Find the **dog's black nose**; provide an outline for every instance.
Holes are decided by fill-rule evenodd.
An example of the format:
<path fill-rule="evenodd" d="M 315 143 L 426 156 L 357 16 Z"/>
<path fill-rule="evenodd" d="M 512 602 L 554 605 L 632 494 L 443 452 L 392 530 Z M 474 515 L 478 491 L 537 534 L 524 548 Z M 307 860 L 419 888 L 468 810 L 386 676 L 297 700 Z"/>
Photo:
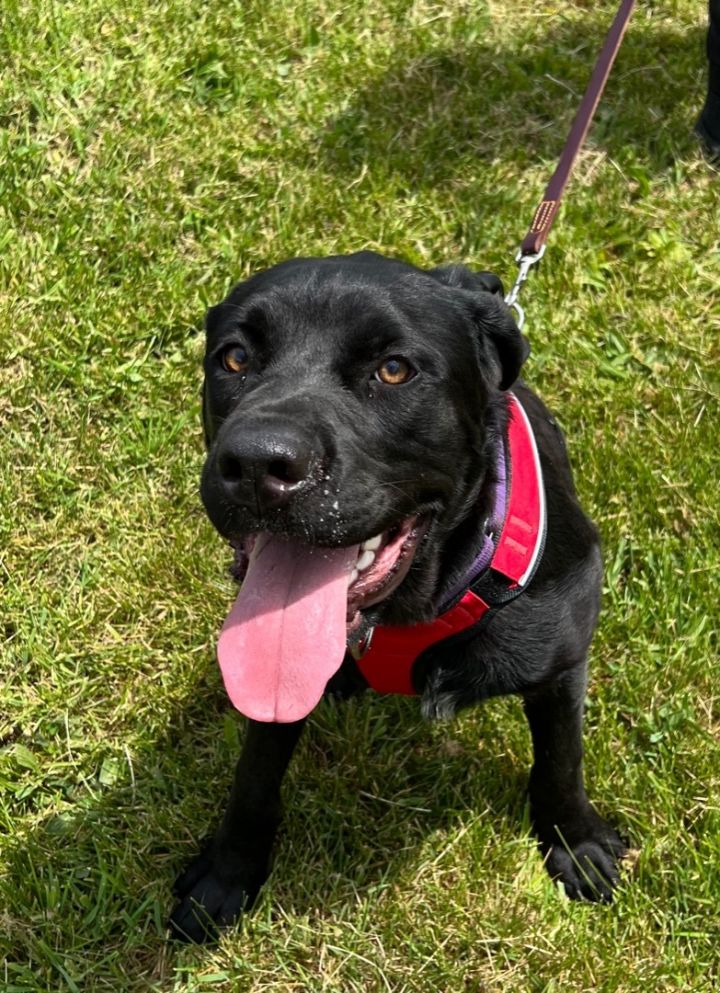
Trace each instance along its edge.
<path fill-rule="evenodd" d="M 312 445 L 299 433 L 288 427 L 269 431 L 254 432 L 248 431 L 239 432 L 225 442 L 217 455 L 217 468 L 226 493 L 233 502 L 253 506 L 257 503 L 261 509 L 277 508 L 287 504 L 293 496 L 307 484 L 316 461 Z"/>

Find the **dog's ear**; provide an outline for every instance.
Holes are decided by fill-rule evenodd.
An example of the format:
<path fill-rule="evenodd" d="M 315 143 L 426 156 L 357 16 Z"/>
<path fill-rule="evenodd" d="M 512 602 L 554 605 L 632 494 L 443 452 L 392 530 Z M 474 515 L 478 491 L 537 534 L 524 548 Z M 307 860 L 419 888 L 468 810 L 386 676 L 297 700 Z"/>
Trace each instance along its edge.
<path fill-rule="evenodd" d="M 504 290 L 502 282 L 496 274 L 488 271 L 473 271 L 463 265 L 452 264 L 450 265 L 440 266 L 430 270 L 429 275 L 448 286 L 457 287 L 468 290 L 477 290 L 504 297 Z"/>
<path fill-rule="evenodd" d="M 428 274 L 450 288 L 456 287 L 462 293 L 471 309 L 473 319 L 480 333 L 479 345 L 491 368 L 496 370 L 496 384 L 502 390 L 508 390 L 517 379 L 521 369 L 530 352 L 530 345 L 519 329 L 510 310 L 504 303 L 504 291 L 502 282 L 495 273 L 484 271 L 474 272 L 461 265 L 451 265 L 435 268 Z"/>
<path fill-rule="evenodd" d="M 204 378 L 201 396 L 201 410 L 204 439 L 206 448 L 209 449 L 216 433 L 210 411 L 207 379 Z M 222 302 L 207 309 L 205 317 L 205 327 L 206 335 L 210 335 L 220 324 L 223 317 L 225 304 Z"/>
<path fill-rule="evenodd" d="M 211 334 L 217 329 L 225 315 L 226 307 L 226 303 L 224 300 L 219 303 L 208 308 L 205 315 L 204 325 L 206 334 Z"/>
<path fill-rule="evenodd" d="M 213 438 L 212 424 L 209 411 L 207 381 L 204 379 L 201 394 L 201 399 L 202 407 L 201 411 L 204 441 L 206 449 L 209 449 Z"/>
<path fill-rule="evenodd" d="M 502 390 L 508 390 L 517 379 L 524 363 L 530 354 L 530 343 L 522 334 L 512 314 L 503 301 L 490 298 L 479 305 L 475 315 L 477 323 L 486 340 L 494 352 L 499 365 L 498 387 Z M 494 304 L 490 308 L 487 304 Z"/>

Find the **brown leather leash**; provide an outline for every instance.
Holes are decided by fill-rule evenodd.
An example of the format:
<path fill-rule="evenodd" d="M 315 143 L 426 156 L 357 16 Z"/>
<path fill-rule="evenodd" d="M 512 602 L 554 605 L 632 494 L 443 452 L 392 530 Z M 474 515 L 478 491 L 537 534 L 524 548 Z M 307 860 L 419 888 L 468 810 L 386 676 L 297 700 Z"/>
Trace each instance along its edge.
<path fill-rule="evenodd" d="M 518 301 L 518 294 L 532 267 L 539 262 L 544 253 L 547 239 L 573 168 L 578 153 L 583 144 L 619 49 L 635 4 L 635 0 L 623 0 L 610 28 L 570 131 L 557 166 L 546 188 L 542 199 L 535 212 L 532 223 L 522 243 L 516 259 L 519 269 L 515 283 L 505 299 L 506 304 L 516 311 L 518 327 L 522 328 L 525 320 L 525 313 Z"/>

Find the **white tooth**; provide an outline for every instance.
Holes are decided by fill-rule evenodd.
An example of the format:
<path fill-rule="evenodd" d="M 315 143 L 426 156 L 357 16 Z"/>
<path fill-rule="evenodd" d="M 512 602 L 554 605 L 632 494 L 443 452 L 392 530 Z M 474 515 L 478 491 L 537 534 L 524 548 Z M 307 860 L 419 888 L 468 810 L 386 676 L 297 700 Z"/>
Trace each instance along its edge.
<path fill-rule="evenodd" d="M 360 556 L 357 561 L 356 566 L 359 571 L 362 571 L 371 566 L 375 559 L 375 554 L 373 551 L 365 550 Z"/>
<path fill-rule="evenodd" d="M 381 543 L 382 539 L 382 535 L 378 535 L 366 541 L 360 546 L 363 551 L 376 551 L 379 547 Z"/>
<path fill-rule="evenodd" d="M 359 574 L 358 569 L 354 568 L 353 569 L 350 574 L 350 578 L 349 583 L 348 585 L 352 585 L 357 579 Z"/>

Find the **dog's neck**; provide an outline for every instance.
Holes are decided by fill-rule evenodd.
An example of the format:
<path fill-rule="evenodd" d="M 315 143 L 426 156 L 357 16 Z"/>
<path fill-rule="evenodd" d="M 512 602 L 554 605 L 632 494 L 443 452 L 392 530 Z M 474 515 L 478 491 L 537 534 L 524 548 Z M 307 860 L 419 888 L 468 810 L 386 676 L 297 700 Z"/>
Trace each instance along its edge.
<path fill-rule="evenodd" d="M 471 524 L 471 530 L 474 535 L 466 547 L 468 553 L 472 556 L 470 561 L 461 566 L 456 577 L 442 593 L 436 608 L 437 612 L 441 613 L 460 597 L 479 576 L 489 567 L 501 528 L 504 520 L 507 494 L 506 455 L 504 439 L 499 436 L 495 441 L 495 453 L 492 465 L 492 471 L 488 473 L 489 483 L 483 496 L 483 504 L 487 506 L 489 496 L 491 509 L 479 512 L 475 509 L 475 519 Z"/>
<path fill-rule="evenodd" d="M 461 520 L 452 530 L 445 541 L 438 574 L 438 581 L 432 599 L 434 617 L 460 596 L 468 587 L 489 565 L 504 518 L 509 469 L 506 450 L 508 408 L 507 395 L 503 393 L 492 399 L 484 415 L 485 443 L 482 455 L 482 466 L 478 475 L 475 491 Z"/>

